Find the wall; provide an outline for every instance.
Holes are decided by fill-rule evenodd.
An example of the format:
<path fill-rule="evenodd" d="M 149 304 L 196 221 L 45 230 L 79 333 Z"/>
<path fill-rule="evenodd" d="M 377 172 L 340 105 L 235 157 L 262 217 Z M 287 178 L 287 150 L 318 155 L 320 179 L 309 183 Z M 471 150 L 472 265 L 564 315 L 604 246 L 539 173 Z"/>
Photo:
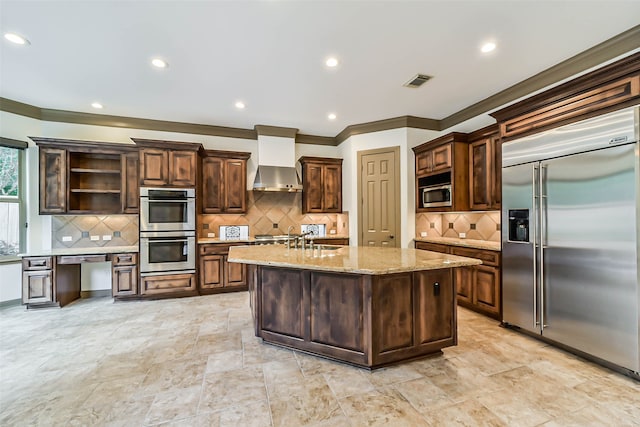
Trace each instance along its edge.
<path fill-rule="evenodd" d="M 465 212 L 443 213 L 422 213 L 416 214 L 415 237 L 447 237 L 459 238 L 461 233 L 466 234 L 465 238 L 469 239 L 486 240 L 500 242 L 500 211 L 490 211 L 488 212 Z M 426 236 L 420 234 L 426 232 Z"/>
<path fill-rule="evenodd" d="M 326 224 L 326 234 L 330 235 L 330 230 L 336 230 L 336 235 L 349 236 L 349 214 L 301 214 L 301 193 L 275 192 L 250 192 L 248 195 L 247 214 L 200 215 L 201 228 L 198 236 L 205 237 L 212 232 L 219 237 L 219 225 L 249 225 L 249 236 L 260 234 L 286 234 L 289 226 L 295 227 L 293 233 L 301 233 L 301 224 Z M 275 229 L 274 224 L 278 225 Z"/>
<path fill-rule="evenodd" d="M 358 214 L 359 204 L 357 198 L 359 168 L 357 164 L 357 153 L 361 151 L 391 147 L 400 147 L 400 215 L 401 219 L 400 246 L 404 248 L 413 247 L 413 240 L 415 233 L 415 166 L 414 155 L 411 148 L 422 143 L 434 138 L 437 132 L 425 130 L 408 128 L 403 128 L 352 136 L 345 141 L 339 146 L 340 157 L 344 158 L 343 167 L 343 210 L 349 212 L 350 220 L 349 232 L 352 246 L 358 243 Z"/>

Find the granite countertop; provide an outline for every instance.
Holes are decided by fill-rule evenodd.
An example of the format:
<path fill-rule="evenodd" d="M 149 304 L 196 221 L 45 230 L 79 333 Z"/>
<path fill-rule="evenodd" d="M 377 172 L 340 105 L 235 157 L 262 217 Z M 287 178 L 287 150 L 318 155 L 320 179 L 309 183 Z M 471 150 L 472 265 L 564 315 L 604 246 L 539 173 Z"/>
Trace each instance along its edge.
<path fill-rule="evenodd" d="M 238 243 L 251 243 L 256 242 L 256 238 L 251 237 L 244 239 L 222 240 L 218 238 L 208 238 L 202 237 L 197 240 L 197 244 L 215 244 Z M 322 237 L 318 236 L 314 236 L 313 239 L 327 239 L 325 240 L 334 239 L 349 239 L 349 236 L 341 235 L 336 235 L 330 234 Z M 310 236 L 306 236 L 307 241 L 311 239 Z"/>
<path fill-rule="evenodd" d="M 139 252 L 139 245 L 133 245 L 131 246 L 108 246 L 102 247 L 80 248 L 63 248 L 45 249 L 30 251 L 28 253 L 18 254 L 22 257 L 43 256 L 74 255 L 91 255 L 102 254 Z"/>
<path fill-rule="evenodd" d="M 442 244 L 456 246 L 467 247 L 471 248 L 497 251 L 501 251 L 501 242 L 479 240 L 469 239 L 465 239 L 445 237 L 424 237 L 422 238 L 415 238 L 415 242 L 422 242 Z"/>
<path fill-rule="evenodd" d="M 369 247 L 343 246 L 332 249 L 316 250 L 313 256 L 311 250 L 288 249 L 283 246 L 243 246 L 231 247 L 228 257 L 228 261 L 249 264 L 327 271 L 375 275 L 457 267 L 482 264 L 480 260 L 428 251 L 409 249 Z"/>

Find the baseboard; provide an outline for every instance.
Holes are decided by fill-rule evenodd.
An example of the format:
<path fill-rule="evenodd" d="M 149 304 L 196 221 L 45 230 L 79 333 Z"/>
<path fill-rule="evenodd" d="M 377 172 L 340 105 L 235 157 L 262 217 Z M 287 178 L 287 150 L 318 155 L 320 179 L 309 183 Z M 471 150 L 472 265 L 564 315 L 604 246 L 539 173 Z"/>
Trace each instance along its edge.
<path fill-rule="evenodd" d="M 22 301 L 20 300 L 22 299 L 15 299 L 13 300 L 9 300 L 0 302 L 0 308 L 15 306 L 20 305 Z"/>
<path fill-rule="evenodd" d="M 112 295 L 112 290 L 110 289 L 103 289 L 103 290 L 81 291 L 81 295 L 80 295 L 82 299 L 88 298 L 105 297 L 111 297 Z"/>

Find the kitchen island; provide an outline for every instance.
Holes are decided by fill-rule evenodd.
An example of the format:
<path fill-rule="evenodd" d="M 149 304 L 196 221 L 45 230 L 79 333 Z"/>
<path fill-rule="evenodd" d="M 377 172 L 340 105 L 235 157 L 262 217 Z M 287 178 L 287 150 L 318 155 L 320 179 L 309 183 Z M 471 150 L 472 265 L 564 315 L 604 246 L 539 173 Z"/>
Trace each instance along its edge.
<path fill-rule="evenodd" d="M 267 342 L 319 355 L 370 369 L 438 353 L 443 348 L 457 344 L 456 300 L 451 268 L 481 264 L 481 260 L 412 249 L 357 247 L 345 247 L 321 245 L 313 250 L 289 249 L 282 245 L 263 246 L 236 246 L 229 249 L 228 261 L 249 264 L 248 283 L 256 336 Z"/>

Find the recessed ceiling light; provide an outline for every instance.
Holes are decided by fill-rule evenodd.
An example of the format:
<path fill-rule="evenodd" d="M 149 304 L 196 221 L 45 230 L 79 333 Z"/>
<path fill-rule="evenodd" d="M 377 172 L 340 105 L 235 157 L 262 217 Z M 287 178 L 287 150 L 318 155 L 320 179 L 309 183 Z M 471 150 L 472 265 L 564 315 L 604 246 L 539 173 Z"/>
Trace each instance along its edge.
<path fill-rule="evenodd" d="M 20 45 L 28 45 L 31 43 L 27 39 L 17 34 L 13 33 L 5 33 L 4 35 L 5 39 L 6 39 L 11 42 Z"/>
<path fill-rule="evenodd" d="M 329 113 L 327 117 L 328 117 L 329 120 L 335 120 L 337 117 L 335 113 Z"/>
<path fill-rule="evenodd" d="M 238 109 L 243 109 L 245 108 L 245 104 L 241 101 L 239 101 L 235 103 L 235 107 Z"/>
<path fill-rule="evenodd" d="M 325 63 L 327 67 L 336 67 L 338 64 L 338 59 L 334 57 L 331 57 L 327 59 Z"/>
<path fill-rule="evenodd" d="M 168 63 L 165 61 L 159 58 L 154 58 L 151 62 L 153 66 L 154 66 L 158 68 L 166 68 L 168 67 Z"/>
<path fill-rule="evenodd" d="M 94 102 L 90 105 L 94 108 L 97 109 L 102 109 L 103 107 L 102 103 Z"/>
<path fill-rule="evenodd" d="M 481 48 L 481 51 L 484 53 L 488 53 L 492 51 L 496 48 L 496 44 L 492 42 L 487 42 L 489 43 L 485 43 Z"/>

